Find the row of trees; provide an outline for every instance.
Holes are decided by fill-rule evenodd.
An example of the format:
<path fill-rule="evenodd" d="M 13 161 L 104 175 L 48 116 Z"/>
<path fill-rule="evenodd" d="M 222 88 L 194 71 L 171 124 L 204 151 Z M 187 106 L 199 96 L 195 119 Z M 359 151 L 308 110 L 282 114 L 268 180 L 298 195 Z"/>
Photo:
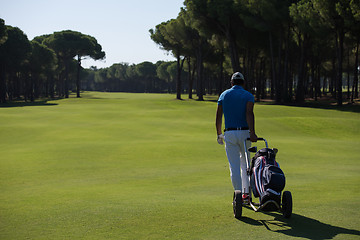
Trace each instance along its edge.
<path fill-rule="evenodd" d="M 240 71 L 244 73 L 247 79 L 247 89 L 255 90 L 257 99 L 266 97 L 266 88 L 270 88 L 270 97 L 279 102 L 287 102 L 292 101 L 303 102 L 307 95 L 318 99 L 328 90 L 341 106 L 343 99 L 343 86 L 349 88 L 347 97 L 358 98 L 358 62 L 360 34 L 360 4 L 358 0 L 205 0 L 185 0 L 184 5 L 177 18 L 162 23 L 150 30 L 152 40 L 161 46 L 163 50 L 170 51 L 177 59 L 177 78 L 176 82 L 177 98 L 181 98 L 182 85 L 181 74 L 185 60 L 188 64 L 188 73 L 195 71 L 195 75 L 189 74 L 188 91 L 192 92 L 193 75 L 197 77 L 199 99 L 202 99 L 206 89 L 206 75 L 216 74 L 219 92 L 223 89 L 224 77 L 233 72 Z"/>
<path fill-rule="evenodd" d="M 126 92 L 153 92 L 162 93 L 167 92 L 171 93 L 175 91 L 174 80 L 176 76 L 176 62 L 164 62 L 160 61 L 155 64 L 148 62 L 144 62 L 136 65 L 134 64 L 122 63 L 114 64 L 110 67 L 106 68 L 98 69 L 94 67 L 84 70 L 82 76 L 82 84 L 84 90 L 92 91 L 97 90 L 95 91 Z"/>
<path fill-rule="evenodd" d="M 86 70 L 81 67 L 81 60 L 86 57 L 90 57 L 96 60 L 105 58 L 105 54 L 95 38 L 75 31 L 68 30 L 46 35 L 38 36 L 29 41 L 25 33 L 19 28 L 5 25 L 5 21 L 0 18 L 0 102 L 4 103 L 8 101 L 18 100 L 33 101 L 38 98 L 68 98 L 70 91 L 75 91 L 80 98 L 80 90 L 105 91 L 145 92 L 172 93 L 176 91 L 177 61 L 168 62 L 160 61 L 154 64 L 150 62 L 145 62 L 138 64 L 119 63 L 107 68 L 99 69 L 95 67 Z M 181 78 L 184 83 L 190 74 L 183 69 Z M 183 84 L 182 92 L 188 91 L 188 84 Z M 207 81 L 215 84 L 216 80 L 213 76 L 213 81 Z M 194 71 L 192 71 L 191 77 L 194 78 Z M 214 86 L 207 88 L 214 90 Z"/>
<path fill-rule="evenodd" d="M 46 35 L 39 36 L 30 41 L 20 28 L 5 25 L 5 21 L 0 18 L 0 102 L 5 103 L 6 101 L 23 98 L 31 101 L 42 96 L 47 97 L 69 97 L 69 91 L 75 87 L 78 97 L 80 97 L 80 78 L 81 62 L 83 58 L 90 57 L 96 60 L 105 58 L 105 54 L 102 50 L 101 46 L 94 37 L 77 32 L 68 30 Z"/>
<path fill-rule="evenodd" d="M 24 33 L 16 27 L 6 26 L 4 20 L 0 19 L 0 102 L 22 98 L 33 101 L 37 97 L 68 97 L 71 90 L 75 90 L 80 97 L 80 89 L 89 90 L 138 92 L 175 92 L 178 100 L 185 91 L 191 99 L 194 91 L 201 101 L 206 93 L 220 93 L 229 86 L 229 78 L 233 72 L 240 71 L 246 76 L 246 88 L 255 94 L 257 99 L 270 97 L 278 102 L 303 102 L 306 97 L 318 98 L 330 94 L 341 105 L 344 97 L 343 89 L 347 89 L 347 97 L 352 102 L 354 98 L 358 98 L 358 89 L 360 26 L 360 4 L 358 0 L 185 0 L 177 18 L 161 23 L 149 30 L 151 39 L 166 51 L 171 52 L 177 61 L 165 62 L 132 64 L 120 63 L 104 69 L 93 68 L 84 70 L 81 66 L 81 60 L 87 56 L 96 60 L 105 58 L 105 54 L 95 38 L 78 32 L 68 30 L 36 37 L 30 42 Z"/>
<path fill-rule="evenodd" d="M 98 69 L 94 67 L 83 70 L 81 75 L 82 85 L 82 89 L 88 91 L 133 92 L 172 93 L 176 92 L 176 80 L 178 75 L 177 70 L 178 70 L 177 61 L 158 61 L 157 63 L 145 62 L 137 64 L 119 63 L 107 68 Z M 190 77 L 194 78 L 194 71 L 190 72 L 184 70 L 189 68 L 185 61 L 181 74 L 182 89 L 180 93 L 188 93 L 190 98 L 192 98 L 192 91 L 188 90 L 194 88 L 198 92 L 197 87 L 198 85 L 196 80 L 190 88 L 187 81 Z M 213 94 L 217 93 L 217 85 L 218 80 L 214 71 L 214 75 L 209 75 L 206 88 L 209 94 Z M 226 80 L 228 88 L 230 85 L 229 81 Z"/>

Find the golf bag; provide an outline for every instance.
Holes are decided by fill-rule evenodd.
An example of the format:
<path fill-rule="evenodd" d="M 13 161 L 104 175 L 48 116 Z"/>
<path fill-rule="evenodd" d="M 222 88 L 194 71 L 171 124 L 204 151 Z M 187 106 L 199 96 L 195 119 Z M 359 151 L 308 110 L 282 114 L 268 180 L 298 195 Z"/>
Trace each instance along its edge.
<path fill-rule="evenodd" d="M 275 159 L 276 153 L 273 149 L 268 148 L 264 148 L 259 150 L 252 159 L 250 170 L 250 184 L 253 193 L 255 197 L 259 197 L 261 205 L 270 200 L 277 202 L 280 206 L 281 196 L 281 192 L 285 186 L 285 176 Z M 269 205 L 268 209 L 263 209 L 271 211 L 271 205 Z"/>

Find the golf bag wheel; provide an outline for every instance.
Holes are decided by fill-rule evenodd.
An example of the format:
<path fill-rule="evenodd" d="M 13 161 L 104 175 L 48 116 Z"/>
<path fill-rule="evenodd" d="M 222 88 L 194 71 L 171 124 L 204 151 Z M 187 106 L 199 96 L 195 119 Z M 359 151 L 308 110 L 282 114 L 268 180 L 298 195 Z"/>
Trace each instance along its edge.
<path fill-rule="evenodd" d="M 290 218 L 292 213 L 292 196 L 290 191 L 284 191 L 282 197 L 282 212 L 284 217 L 286 218 Z"/>
<path fill-rule="evenodd" d="M 238 190 L 234 192 L 233 203 L 233 208 L 234 216 L 236 219 L 240 219 L 242 214 L 242 195 L 241 191 L 238 191 Z"/>

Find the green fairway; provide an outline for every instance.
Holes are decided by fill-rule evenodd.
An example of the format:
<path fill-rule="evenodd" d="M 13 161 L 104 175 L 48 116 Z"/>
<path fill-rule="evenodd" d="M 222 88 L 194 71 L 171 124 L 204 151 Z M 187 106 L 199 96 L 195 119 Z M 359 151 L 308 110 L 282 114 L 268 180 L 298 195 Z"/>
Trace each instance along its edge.
<path fill-rule="evenodd" d="M 217 144 L 215 126 L 215 97 L 203 102 L 192 100 L 176 101 L 174 95 L 85 92 L 81 99 L 73 98 L 28 104 L 13 104 L 0 108 L 0 239 L 299 239 L 360 239 L 360 161 L 359 157 L 360 141 L 360 113 L 331 109 L 255 104 L 255 111 L 257 135 L 267 139 L 270 146 L 279 149 L 278 160 L 287 178 L 286 189 L 292 192 L 294 205 L 292 218 L 286 221 L 280 213 L 257 213 L 244 207 L 242 220 L 237 220 L 233 217 L 231 201 L 233 192 L 224 147 Z"/>

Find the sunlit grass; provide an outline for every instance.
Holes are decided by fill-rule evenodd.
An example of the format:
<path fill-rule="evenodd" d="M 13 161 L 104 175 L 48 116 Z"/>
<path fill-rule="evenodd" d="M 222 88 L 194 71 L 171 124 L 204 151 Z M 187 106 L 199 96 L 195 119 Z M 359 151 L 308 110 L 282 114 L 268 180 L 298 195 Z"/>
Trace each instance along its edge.
<path fill-rule="evenodd" d="M 255 109 L 257 134 L 268 140 L 271 147 L 279 148 L 278 160 L 287 177 L 286 189 L 292 192 L 294 200 L 294 214 L 292 219 L 284 220 L 280 214 L 256 213 L 248 209 L 243 210 L 243 222 L 233 218 L 231 205 L 232 191 L 224 148 L 216 143 L 215 121 L 216 97 L 208 97 L 206 102 L 191 100 L 177 101 L 173 95 L 112 93 L 89 92 L 79 99 L 74 98 L 44 102 L 38 104 L 0 108 L 0 239 L 235 239 L 244 237 L 250 239 L 287 239 L 291 237 L 301 237 L 307 239 L 354 239 L 359 238 L 359 212 L 360 182 L 358 150 L 360 146 L 359 133 L 360 120 L 359 113 L 334 110 L 256 104 Z"/>

